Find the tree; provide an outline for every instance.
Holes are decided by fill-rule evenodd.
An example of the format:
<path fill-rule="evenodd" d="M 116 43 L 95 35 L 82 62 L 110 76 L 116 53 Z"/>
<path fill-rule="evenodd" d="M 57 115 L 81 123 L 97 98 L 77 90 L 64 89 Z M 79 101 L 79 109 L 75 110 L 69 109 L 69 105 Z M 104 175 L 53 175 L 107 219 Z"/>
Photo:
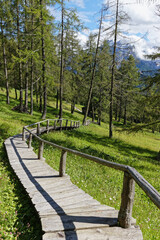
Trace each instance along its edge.
<path fill-rule="evenodd" d="M 123 102 L 124 112 L 124 125 L 126 125 L 127 121 L 127 108 L 129 108 L 131 114 L 131 104 L 135 102 L 134 100 L 134 96 L 138 90 L 138 82 L 139 76 L 138 69 L 136 66 L 134 57 L 131 55 L 127 58 L 129 59 L 123 59 L 119 70 L 119 75 L 120 83 L 119 81 L 120 95 L 120 105 L 122 109 L 122 104 Z"/>
<path fill-rule="evenodd" d="M 101 34 L 102 24 L 103 16 L 104 8 L 101 9 L 101 14 L 99 26 L 98 36 L 96 50 L 95 54 L 93 67 L 92 72 L 91 78 L 89 91 L 88 96 L 87 105 L 83 120 L 83 125 L 87 124 L 86 123 L 86 120 L 87 118 L 90 105 L 92 94 L 93 88 L 93 84 L 95 76 L 96 69 L 97 59 L 98 52 L 100 40 Z"/>
<path fill-rule="evenodd" d="M 0 12 L 1 20 L 0 18 L 1 24 L 1 34 L 2 44 L 3 58 L 4 72 L 5 76 L 6 88 L 6 101 L 8 105 L 10 103 L 9 94 L 9 89 L 8 72 L 8 68 L 6 52 L 6 41 L 4 31 L 4 27 L 6 24 L 6 28 L 8 24 L 7 20 L 8 22 L 7 16 L 9 19 L 9 15 L 8 2 L 6 2 L 3 4 L 1 0 L 0 2 Z M 6 32 L 8 30 L 6 29 L 5 29 Z"/>

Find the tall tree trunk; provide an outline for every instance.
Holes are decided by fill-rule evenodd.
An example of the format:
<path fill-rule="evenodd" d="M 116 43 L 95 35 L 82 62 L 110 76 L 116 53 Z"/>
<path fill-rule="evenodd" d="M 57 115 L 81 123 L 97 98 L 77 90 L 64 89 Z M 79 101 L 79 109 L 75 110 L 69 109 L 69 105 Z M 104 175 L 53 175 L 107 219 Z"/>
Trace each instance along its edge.
<path fill-rule="evenodd" d="M 25 110 L 27 113 L 28 109 L 28 61 L 26 64 L 26 72 L 25 76 L 26 74 L 25 79 Z"/>
<path fill-rule="evenodd" d="M 42 105 L 42 101 L 43 95 L 42 97 L 43 91 L 42 86 L 42 82 L 40 79 L 39 88 L 39 110 L 42 114 L 42 108 L 43 110 Z"/>
<path fill-rule="evenodd" d="M 120 97 L 119 104 L 119 109 L 118 118 L 118 122 L 122 121 L 121 120 L 122 112 L 122 87 L 121 89 Z"/>
<path fill-rule="evenodd" d="M 30 91 L 30 113 L 32 116 L 33 112 L 33 57 L 31 57 L 31 76 Z M 33 51 L 33 38 L 31 35 L 31 51 Z M 31 16 L 32 20 L 31 19 L 32 22 L 32 32 L 33 30 L 33 12 L 32 14 L 32 18 Z M 31 1 L 31 5 L 33 6 L 33 1 Z"/>
<path fill-rule="evenodd" d="M 113 134 L 113 128 L 112 130 L 113 120 L 113 94 L 114 86 L 115 72 L 116 58 L 116 54 L 117 40 L 117 36 L 118 22 L 119 6 L 119 0 L 117 0 L 116 9 L 116 19 L 115 26 L 114 43 L 113 58 L 112 67 L 112 71 L 111 82 L 110 99 L 110 103 L 109 120 L 109 137 L 112 138 Z"/>
<path fill-rule="evenodd" d="M 4 71 L 5 76 L 6 88 L 6 103 L 9 104 L 10 104 L 9 93 L 9 86 L 8 75 L 7 60 L 6 54 L 5 43 L 4 36 L 3 25 L 2 16 L 1 19 L 1 29 L 2 41 L 3 55 Z"/>
<path fill-rule="evenodd" d="M 100 86 L 100 90 L 98 91 L 100 91 L 99 100 L 98 113 L 98 125 L 101 125 L 101 119 L 102 105 L 102 90 Z M 101 80 L 102 82 L 102 79 Z"/>
<path fill-rule="evenodd" d="M 126 125 L 127 123 L 127 99 L 125 100 L 124 111 L 124 123 L 122 124 Z"/>
<path fill-rule="evenodd" d="M 56 109 L 58 109 L 58 105 L 59 95 L 58 88 L 57 88 L 56 101 Z"/>
<path fill-rule="evenodd" d="M 15 86 L 15 98 L 17 101 L 18 97 L 17 90 Z"/>
<path fill-rule="evenodd" d="M 71 104 L 71 114 L 73 114 L 75 110 L 75 101 L 73 100 Z"/>
<path fill-rule="evenodd" d="M 95 120 L 95 110 L 92 102 L 92 122 L 96 121 Z"/>
<path fill-rule="evenodd" d="M 118 109 L 119 101 L 119 97 L 117 97 L 115 109 L 115 121 L 117 121 L 118 117 Z"/>
<path fill-rule="evenodd" d="M 19 14 L 19 1 L 17 1 L 17 33 L 18 49 L 18 54 L 20 59 L 19 60 L 19 75 L 20 91 L 20 112 L 23 112 L 23 87 L 22 72 L 22 67 L 21 56 L 20 52 L 21 48 L 20 43 L 21 42 L 20 39 L 20 29 Z"/>
<path fill-rule="evenodd" d="M 60 85 L 59 96 L 60 100 L 59 111 L 59 117 L 61 120 L 62 116 L 63 107 L 62 103 L 63 97 L 63 88 L 64 72 L 64 1 L 62 0 L 61 3 L 61 8 L 62 6 L 61 13 L 61 58 L 60 73 Z"/>
<path fill-rule="evenodd" d="M 86 123 L 87 118 L 89 110 L 91 100 L 93 88 L 93 84 L 94 80 L 96 67 L 97 61 L 98 50 L 99 46 L 101 31 L 102 26 L 103 14 L 103 8 L 101 11 L 101 15 L 99 29 L 97 44 L 96 48 L 96 52 L 95 56 L 93 69 L 91 78 L 90 87 L 88 95 L 87 105 L 83 120 L 83 125 L 87 124 Z"/>
<path fill-rule="evenodd" d="M 39 97 L 38 99 L 39 95 L 39 84 L 38 83 L 40 82 L 36 81 L 36 100 L 37 108 L 39 103 Z M 40 81 L 40 80 L 39 79 L 39 81 Z"/>
<path fill-rule="evenodd" d="M 31 57 L 31 76 L 30 91 L 30 115 L 34 114 L 33 113 L 33 57 Z M 33 37 L 31 40 L 31 51 L 33 51 Z M 33 23 L 33 13 L 32 15 L 32 25 Z"/>
<path fill-rule="evenodd" d="M 29 86 L 28 81 L 28 77 L 29 73 L 27 72 L 29 72 L 28 67 L 28 62 L 27 60 L 26 66 L 25 81 L 25 111 L 28 112 L 28 84 Z M 26 10 L 27 6 L 27 0 L 25 0 L 25 42 L 27 46 L 27 14 Z"/>
<path fill-rule="evenodd" d="M 44 36 L 44 32 L 43 17 L 43 13 L 41 9 L 41 25 L 42 23 L 41 28 L 41 39 L 42 55 L 42 74 L 43 90 L 43 108 L 42 119 L 45 119 L 46 118 L 47 108 L 47 87 L 46 78 L 45 73 L 46 75 L 46 70 L 45 63 L 46 65 L 45 55 L 45 51 Z M 43 0 L 40 0 L 40 5 L 42 8 L 43 4 Z"/>

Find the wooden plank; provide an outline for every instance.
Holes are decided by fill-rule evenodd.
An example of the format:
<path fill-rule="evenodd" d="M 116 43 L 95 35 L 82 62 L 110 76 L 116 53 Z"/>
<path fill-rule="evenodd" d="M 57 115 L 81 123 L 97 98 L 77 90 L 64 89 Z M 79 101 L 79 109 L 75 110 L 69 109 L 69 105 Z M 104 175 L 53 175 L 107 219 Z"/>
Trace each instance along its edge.
<path fill-rule="evenodd" d="M 76 195 L 81 196 L 82 194 L 86 195 L 85 194 L 82 190 L 78 189 L 74 189 L 71 188 L 67 189 L 67 192 L 64 188 L 64 191 L 54 192 L 56 191 L 48 191 L 50 192 L 42 195 L 43 194 L 39 193 L 36 195 L 34 195 L 34 197 L 32 199 L 33 202 L 42 202 L 42 198 L 43 199 L 48 195 L 53 198 L 54 198 L 54 200 L 60 199 L 64 199 L 64 197 L 67 202 L 70 198 L 75 196 Z M 90 198 L 92 198 L 91 196 Z"/>
<path fill-rule="evenodd" d="M 93 216 L 89 217 L 81 216 L 69 216 L 63 215 L 65 216 L 60 216 L 56 215 L 55 218 L 43 218 L 41 219 L 42 227 L 43 231 L 47 232 L 51 232 L 53 228 L 53 224 L 54 226 L 54 231 L 64 231 L 75 230 L 76 228 L 76 231 L 80 229 L 86 229 L 98 227 L 108 227 L 115 226 L 117 225 L 117 221 L 116 214 L 115 214 L 111 212 L 108 215 L 108 217 L 97 217 Z"/>
<path fill-rule="evenodd" d="M 62 206 L 58 207 L 57 204 L 51 203 L 50 204 L 48 203 L 44 206 L 36 206 L 37 210 L 38 211 L 40 216 L 44 215 L 45 214 L 52 214 L 56 209 L 57 213 L 62 213 L 62 209 L 65 213 L 66 212 L 70 209 L 74 209 L 78 207 L 78 208 L 81 207 L 86 207 L 94 205 L 101 205 L 96 201 L 91 200 L 93 201 L 91 201 L 86 200 L 73 204 L 62 205 Z M 61 207 L 61 209 L 59 208 Z"/>
<path fill-rule="evenodd" d="M 60 231 L 53 233 L 45 233 L 43 236 L 43 240 L 67 240 L 65 239 L 73 240 L 77 240 L 75 239 L 82 240 L 127 240 L 143 240 L 143 237 L 140 229 L 134 227 L 130 229 L 124 229 L 117 227 L 105 228 L 107 227 L 95 228 L 97 227 L 90 229 L 85 229 L 74 231 Z"/>
<path fill-rule="evenodd" d="M 110 211 L 115 210 L 115 209 L 106 205 L 102 205 L 98 204 L 99 205 L 92 205 L 79 207 L 81 206 L 79 206 L 75 208 L 65 209 L 65 214 L 74 214 L 74 213 L 78 214 L 82 212 L 94 212 L 99 211 L 106 210 Z M 55 215 L 55 212 L 53 213 L 54 212 L 50 212 L 46 213 L 44 215 L 42 214 L 39 216 L 43 217 Z M 60 212 L 62 213 L 58 213 L 59 214 L 64 214 L 64 212 Z M 57 211 L 56 213 L 57 215 Z"/>

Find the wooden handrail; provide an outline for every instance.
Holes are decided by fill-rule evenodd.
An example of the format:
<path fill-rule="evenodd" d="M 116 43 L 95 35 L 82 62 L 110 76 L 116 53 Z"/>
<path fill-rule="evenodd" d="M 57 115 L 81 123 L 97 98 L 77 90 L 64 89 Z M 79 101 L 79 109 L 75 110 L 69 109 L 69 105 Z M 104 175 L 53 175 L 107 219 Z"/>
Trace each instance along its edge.
<path fill-rule="evenodd" d="M 158 191 L 150 184 L 145 180 L 141 174 L 132 167 L 131 167 L 127 165 L 120 164 L 102 159 L 98 157 L 93 156 L 71 149 L 55 144 L 41 138 L 26 127 L 29 127 L 34 125 L 38 125 L 42 122 L 38 122 L 38 123 L 33 124 L 23 127 L 23 132 L 22 139 L 25 140 L 25 132 L 26 130 L 29 134 L 29 147 L 31 147 L 32 136 L 33 136 L 40 141 L 39 155 L 39 159 L 43 159 L 43 150 L 44 144 L 46 144 L 52 146 L 61 150 L 62 152 L 60 161 L 60 165 L 59 174 L 61 177 L 65 176 L 65 172 L 67 153 L 68 152 L 81 157 L 98 163 L 117 170 L 123 171 L 124 173 L 123 189 L 122 194 L 121 201 L 121 205 L 118 217 L 119 225 L 124 228 L 129 228 L 131 225 L 132 212 L 134 195 L 135 189 L 135 181 L 140 187 L 147 195 L 156 206 L 160 209 L 160 195 Z M 71 128 L 72 126 L 72 122 L 75 122 L 72 120 L 62 119 L 65 120 L 68 124 L 68 121 L 71 121 Z M 78 123 L 78 127 L 80 126 L 80 122 L 78 121 L 74 121 Z M 77 127 L 77 124 L 73 123 L 75 124 L 73 125 Z M 54 121 L 56 120 L 58 119 L 54 119 Z M 61 125 L 62 127 L 62 122 Z"/>

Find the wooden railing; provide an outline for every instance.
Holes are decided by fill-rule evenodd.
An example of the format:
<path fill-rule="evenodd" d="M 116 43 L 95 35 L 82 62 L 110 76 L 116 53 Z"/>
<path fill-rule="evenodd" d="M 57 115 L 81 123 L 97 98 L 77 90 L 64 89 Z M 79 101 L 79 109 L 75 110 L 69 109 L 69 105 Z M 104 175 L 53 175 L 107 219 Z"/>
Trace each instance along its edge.
<path fill-rule="evenodd" d="M 46 132 L 48 133 L 51 130 L 56 130 L 71 129 L 80 127 L 80 121 L 71 120 L 65 119 L 47 119 L 36 123 L 35 123 L 28 125 L 23 128 L 23 140 L 25 140 L 25 128 L 29 128 L 33 126 L 35 126 L 35 128 L 31 130 L 33 131 L 34 129 L 34 132 L 36 127 L 36 135 L 40 135 L 41 133 Z M 44 126 L 44 124 L 46 121 L 46 126 Z"/>
<path fill-rule="evenodd" d="M 23 134 L 22 139 L 25 140 L 25 132 L 27 131 L 29 134 L 29 138 L 28 147 L 31 148 L 32 136 L 34 136 L 40 142 L 38 156 L 39 159 L 43 159 L 44 144 L 47 144 L 61 150 L 61 155 L 59 169 L 59 176 L 61 177 L 65 176 L 67 153 L 68 152 L 73 154 L 90 160 L 114 169 L 119 170 L 124 172 L 123 187 L 121 197 L 121 203 L 120 210 L 118 216 L 119 227 L 127 228 L 131 227 L 132 212 L 135 190 L 135 181 L 140 187 L 147 195 L 156 206 L 160 209 L 160 195 L 156 189 L 150 184 L 133 168 L 129 166 L 120 164 L 113 162 L 108 161 L 97 157 L 93 156 L 74 150 L 55 144 L 40 138 L 39 135 L 41 131 L 40 127 L 40 123 L 43 123 L 44 121 L 23 127 Z M 71 126 L 79 127 L 81 123 L 75 121 L 67 120 L 61 120 L 64 121 L 66 126 L 69 121 L 73 123 Z M 35 134 L 32 129 L 27 128 L 32 126 L 37 124 L 37 130 Z M 44 120 L 47 121 L 46 131 L 48 132 L 49 127 L 49 120 Z M 60 129 L 62 129 L 63 124 L 60 122 Z M 54 121 L 60 121 L 58 120 L 51 120 Z"/>

